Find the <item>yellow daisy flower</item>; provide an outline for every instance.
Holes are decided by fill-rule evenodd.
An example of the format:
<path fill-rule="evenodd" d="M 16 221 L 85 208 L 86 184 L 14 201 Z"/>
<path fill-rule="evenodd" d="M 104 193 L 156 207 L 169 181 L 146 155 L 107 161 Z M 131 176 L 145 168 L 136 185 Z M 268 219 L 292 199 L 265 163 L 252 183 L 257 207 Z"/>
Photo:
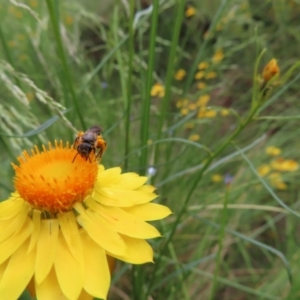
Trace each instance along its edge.
<path fill-rule="evenodd" d="M 188 18 L 189 18 L 195 15 L 196 14 L 196 10 L 195 7 L 189 5 L 186 10 L 185 12 L 185 16 Z"/>
<path fill-rule="evenodd" d="M 198 106 L 202 107 L 207 105 L 207 104 L 210 100 L 210 96 L 207 94 L 203 94 L 205 95 L 200 96 L 197 101 L 198 102 L 196 102 Z"/>
<path fill-rule="evenodd" d="M 215 53 L 213 57 L 212 58 L 213 63 L 218 63 L 223 60 L 224 56 L 223 50 L 222 49 L 218 49 Z"/>
<path fill-rule="evenodd" d="M 270 146 L 265 149 L 267 150 L 265 150 L 268 155 L 273 156 L 277 156 L 281 154 L 281 149 L 274 146 Z"/>
<path fill-rule="evenodd" d="M 182 80 L 183 80 L 186 75 L 186 71 L 183 69 L 179 69 L 175 74 L 174 76 L 175 80 L 181 81 Z"/>
<path fill-rule="evenodd" d="M 16 173 L 14 180 L 16 191 L 5 201 L 0 204 L 0 295 L 5 295 L 5 299 L 17 299 L 29 283 L 38 300 L 58 299 L 67 300 L 87 299 L 88 296 L 106 299 L 110 283 L 109 257 L 113 257 L 134 264 L 140 264 L 153 261 L 152 247 L 144 240 L 160 236 L 159 232 L 145 221 L 161 219 L 169 215 L 170 211 L 167 207 L 149 202 L 157 197 L 152 185 L 145 185 L 147 178 L 133 173 L 122 173 L 119 167 L 106 169 L 96 161 L 95 155 L 91 152 L 90 161 L 79 156 L 72 162 L 77 152 L 67 144 L 55 142 L 54 146 L 50 144 L 41 151 L 36 147 L 29 153 L 25 151 L 18 157 L 19 165 L 13 165 Z"/>
<path fill-rule="evenodd" d="M 213 71 L 210 72 L 209 72 L 205 75 L 205 79 L 212 79 L 217 77 L 217 73 Z"/>
<path fill-rule="evenodd" d="M 222 176 L 219 174 L 215 174 L 211 176 L 211 179 L 212 181 L 218 183 L 216 182 L 221 182 L 223 180 L 223 176 Z"/>
<path fill-rule="evenodd" d="M 204 76 L 204 72 L 202 71 L 200 71 L 195 74 L 195 79 L 199 79 L 198 80 L 203 78 Z"/>
<path fill-rule="evenodd" d="M 207 86 L 205 82 L 200 81 L 200 82 L 197 83 L 197 88 L 201 90 L 202 89 L 203 89 Z"/>
<path fill-rule="evenodd" d="M 228 109 L 223 109 L 220 111 L 220 115 L 226 117 L 224 116 L 228 116 L 230 114 L 230 110 Z"/>
<path fill-rule="evenodd" d="M 198 65 L 198 69 L 200 70 L 204 70 L 208 68 L 209 67 L 209 63 L 207 62 L 200 62 Z"/>
<path fill-rule="evenodd" d="M 200 140 L 200 135 L 197 134 L 193 134 L 189 136 L 189 140 L 194 141 L 196 141 Z"/>
<path fill-rule="evenodd" d="M 262 177 L 266 175 L 271 171 L 271 167 L 270 166 L 266 164 L 261 164 L 263 165 L 259 166 L 257 170 L 259 175 Z"/>
<path fill-rule="evenodd" d="M 264 68 L 262 72 L 262 75 L 264 82 L 268 82 L 269 81 L 276 75 L 280 73 L 280 69 L 277 63 L 277 60 L 273 58 L 268 63 Z"/>
<path fill-rule="evenodd" d="M 161 98 L 164 97 L 165 93 L 165 89 L 163 85 L 159 83 L 155 83 L 152 87 L 150 93 L 152 97 L 155 97 L 156 96 Z"/>
<path fill-rule="evenodd" d="M 272 161 L 271 164 L 272 168 L 277 171 L 284 172 L 290 172 L 297 171 L 299 168 L 299 164 L 294 160 L 287 160 L 283 158 L 277 158 L 277 159 Z"/>

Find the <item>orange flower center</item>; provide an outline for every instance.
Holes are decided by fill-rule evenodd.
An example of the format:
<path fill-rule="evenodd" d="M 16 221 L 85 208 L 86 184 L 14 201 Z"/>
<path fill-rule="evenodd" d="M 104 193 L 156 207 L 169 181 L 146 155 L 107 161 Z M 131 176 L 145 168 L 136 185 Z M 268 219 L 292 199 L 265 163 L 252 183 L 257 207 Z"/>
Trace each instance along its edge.
<path fill-rule="evenodd" d="M 62 142 L 58 143 L 55 140 L 55 148 L 49 142 L 48 149 L 44 146 L 41 153 L 36 146 L 32 151 L 31 155 L 25 151 L 18 158 L 19 166 L 13 164 L 16 174 L 14 181 L 16 189 L 22 198 L 31 204 L 35 208 L 52 213 L 64 212 L 71 210 L 75 202 L 82 202 L 92 189 L 96 180 L 98 168 L 98 164 L 93 153 L 90 154 L 90 159 L 86 160 L 79 155 L 73 160 L 78 151 L 71 148 L 68 143 L 64 146 Z"/>

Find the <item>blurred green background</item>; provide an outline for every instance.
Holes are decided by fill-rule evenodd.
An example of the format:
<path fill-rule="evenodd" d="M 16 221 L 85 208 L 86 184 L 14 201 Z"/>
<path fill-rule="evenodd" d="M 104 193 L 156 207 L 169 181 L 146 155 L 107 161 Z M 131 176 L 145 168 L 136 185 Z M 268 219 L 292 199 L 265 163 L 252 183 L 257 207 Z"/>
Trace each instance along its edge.
<path fill-rule="evenodd" d="M 12 163 L 21 152 L 57 139 L 73 142 L 76 132 L 100 124 L 108 146 L 101 162 L 107 167 L 121 166 L 123 170 L 147 174 L 151 183 L 157 187 L 160 197 L 157 201 L 170 207 L 174 214 L 157 225 L 165 237 L 150 241 L 154 248 L 156 263 L 137 267 L 119 263 L 115 271 L 108 299 L 300 299 L 300 281 L 297 276 L 300 269 L 299 230 L 299 140 L 300 109 L 299 100 L 300 0 L 294 0 L 213 0 L 191 1 L 175 0 L 71 1 L 39 0 L 7 1 L 0 0 L 0 125 L 1 169 L 0 196 L 3 201 L 14 189 Z M 258 111 L 245 126 L 241 126 L 249 114 L 263 83 L 262 71 L 271 58 L 276 58 L 281 72 L 264 92 Z M 231 137 L 240 127 L 239 133 Z"/>

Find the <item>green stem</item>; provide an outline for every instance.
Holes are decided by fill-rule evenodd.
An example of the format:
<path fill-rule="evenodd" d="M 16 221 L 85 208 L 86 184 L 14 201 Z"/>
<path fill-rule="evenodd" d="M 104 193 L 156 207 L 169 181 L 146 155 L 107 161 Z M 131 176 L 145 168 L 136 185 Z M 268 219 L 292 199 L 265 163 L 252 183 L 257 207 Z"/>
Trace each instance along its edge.
<path fill-rule="evenodd" d="M 134 31 L 133 27 L 134 15 L 135 2 L 134 0 L 130 0 L 130 6 L 129 27 L 129 50 L 128 72 L 127 85 L 127 93 L 126 98 L 127 96 L 126 107 L 126 113 L 125 126 L 126 130 L 125 137 L 125 157 L 127 157 L 129 153 L 130 145 L 130 123 L 131 125 L 130 118 L 131 114 L 132 96 L 132 77 L 133 69 L 134 47 Z M 124 162 L 124 168 L 127 169 L 128 163 L 128 159 L 126 158 Z"/>
<path fill-rule="evenodd" d="M 150 94 L 153 81 L 154 60 L 155 56 L 156 32 L 157 32 L 158 16 L 159 0 L 154 0 L 152 6 L 153 4 L 153 9 L 151 21 L 150 45 L 149 50 L 149 55 L 147 75 L 145 92 L 144 99 L 142 103 L 142 110 L 141 114 L 142 118 L 141 129 L 141 147 L 147 145 L 147 143 L 149 136 L 150 109 L 151 101 L 151 96 Z M 145 172 L 147 165 L 148 152 L 148 148 L 146 147 L 141 151 L 140 163 L 141 169 Z"/>
<path fill-rule="evenodd" d="M 213 300 L 217 287 L 220 268 L 221 262 L 221 256 L 223 247 L 223 243 L 225 234 L 225 229 L 227 221 L 227 207 L 229 195 L 230 188 L 230 184 L 228 184 L 226 190 L 224 202 L 221 219 L 221 225 L 219 237 L 219 246 L 216 261 L 216 268 L 215 270 L 213 284 L 209 300 Z"/>
<path fill-rule="evenodd" d="M 66 57 L 61 37 L 59 25 L 59 20 L 57 11 L 55 11 L 55 6 L 54 8 L 53 0 L 46 0 L 52 25 L 53 26 L 54 36 L 57 46 L 58 56 L 59 56 L 63 66 L 64 75 L 68 89 L 70 93 L 77 113 L 83 129 L 86 129 L 85 123 L 79 106 L 79 102 L 75 94 L 74 88 L 72 82 L 71 76 Z M 67 100 L 68 99 L 68 95 L 66 95 Z M 58 6 L 57 9 L 58 11 Z"/>

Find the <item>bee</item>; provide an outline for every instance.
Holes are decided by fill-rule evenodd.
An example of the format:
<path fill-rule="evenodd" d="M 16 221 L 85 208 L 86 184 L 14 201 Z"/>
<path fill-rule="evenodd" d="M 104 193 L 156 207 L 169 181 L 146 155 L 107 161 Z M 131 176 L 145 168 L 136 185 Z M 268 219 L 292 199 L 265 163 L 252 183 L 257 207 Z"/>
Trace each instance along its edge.
<path fill-rule="evenodd" d="M 78 154 L 82 157 L 87 161 L 88 159 L 91 163 L 90 155 L 93 151 L 96 157 L 96 160 L 101 158 L 106 148 L 106 143 L 101 134 L 102 129 L 98 126 L 92 126 L 86 131 L 85 132 L 81 131 L 78 133 L 73 145 L 73 148 L 77 150 L 77 152 L 72 162 L 72 164 L 75 160 Z"/>

